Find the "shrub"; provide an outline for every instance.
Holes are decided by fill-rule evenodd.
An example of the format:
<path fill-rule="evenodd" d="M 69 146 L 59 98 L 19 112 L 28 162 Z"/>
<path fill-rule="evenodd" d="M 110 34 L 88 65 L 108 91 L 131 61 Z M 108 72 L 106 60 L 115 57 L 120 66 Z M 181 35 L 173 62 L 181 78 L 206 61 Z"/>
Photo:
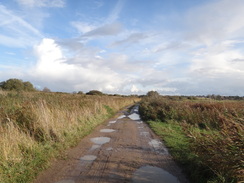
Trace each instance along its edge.
<path fill-rule="evenodd" d="M 156 91 L 149 91 L 147 94 L 148 97 L 156 97 L 160 96 L 158 92 Z"/>
<path fill-rule="evenodd" d="M 17 79 L 9 79 L 9 80 L 2 82 L 1 82 L 0 86 L 3 90 L 16 91 L 36 91 L 36 90 L 33 85 L 29 81 L 25 82 L 21 81 L 23 80 Z"/>
<path fill-rule="evenodd" d="M 51 92 L 51 90 L 49 89 L 50 88 L 44 87 L 42 91 L 45 92 Z"/>
<path fill-rule="evenodd" d="M 214 179 L 218 182 L 227 183 L 231 182 L 244 181 L 244 169 L 243 165 L 244 143 L 244 124 L 243 126 L 244 118 L 243 101 L 205 100 L 192 100 L 191 98 L 183 100 L 176 100 L 176 97 L 165 97 L 161 96 L 156 98 L 150 97 L 144 97 L 142 101 L 141 100 L 140 111 L 141 117 L 145 120 L 149 120 L 160 121 L 166 123 L 177 122 L 182 128 L 185 135 L 189 140 L 192 153 L 195 154 L 204 170 L 206 173 L 206 167 L 208 167 L 208 172 L 212 172 L 212 176 L 209 180 Z"/>
<path fill-rule="evenodd" d="M 105 95 L 100 91 L 96 90 L 92 90 L 86 93 L 88 95 Z"/>

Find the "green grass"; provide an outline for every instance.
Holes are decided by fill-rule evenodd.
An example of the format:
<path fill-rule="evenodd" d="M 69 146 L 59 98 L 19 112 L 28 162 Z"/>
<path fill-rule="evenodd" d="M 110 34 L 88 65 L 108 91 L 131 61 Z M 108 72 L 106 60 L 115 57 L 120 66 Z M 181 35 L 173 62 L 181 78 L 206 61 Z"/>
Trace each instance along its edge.
<path fill-rule="evenodd" d="M 183 133 L 181 126 L 176 123 L 161 122 L 149 121 L 149 126 L 164 140 L 166 145 L 177 160 L 179 159 L 180 160 L 182 156 L 183 155 L 187 155 L 189 151 L 189 141 Z"/>
<path fill-rule="evenodd" d="M 172 121 L 159 122 L 161 121 L 149 121 L 148 123 L 150 127 L 164 142 L 170 153 L 173 157 L 176 162 L 182 167 L 184 172 L 188 177 L 191 182 L 204 183 L 215 183 L 220 182 L 218 178 L 216 178 L 214 174 L 208 167 L 204 166 L 196 154 L 193 153 L 191 149 L 191 138 L 188 137 L 185 133 L 181 125 L 178 123 L 171 120 Z M 196 128 L 195 130 L 200 130 Z"/>

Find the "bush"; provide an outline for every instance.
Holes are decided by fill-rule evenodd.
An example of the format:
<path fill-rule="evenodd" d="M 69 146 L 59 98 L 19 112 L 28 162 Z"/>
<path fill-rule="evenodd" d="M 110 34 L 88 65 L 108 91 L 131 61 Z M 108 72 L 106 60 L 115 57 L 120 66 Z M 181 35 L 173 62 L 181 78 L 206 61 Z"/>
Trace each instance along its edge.
<path fill-rule="evenodd" d="M 100 91 L 96 90 L 92 90 L 86 93 L 88 95 L 105 95 Z"/>
<path fill-rule="evenodd" d="M 51 92 L 51 90 L 49 89 L 50 88 L 44 87 L 42 91 L 45 92 Z"/>
<path fill-rule="evenodd" d="M 85 93 L 81 91 L 78 91 L 77 95 L 78 94 L 83 95 Z"/>
<path fill-rule="evenodd" d="M 3 90 L 16 91 L 36 91 L 36 90 L 33 85 L 33 84 L 28 81 L 26 82 L 21 81 L 23 80 L 17 79 L 9 79 L 9 80 L 2 82 L 1 82 L 0 86 Z"/>
<path fill-rule="evenodd" d="M 158 92 L 156 91 L 149 91 L 147 94 L 148 97 L 156 97 L 160 96 Z"/>
<path fill-rule="evenodd" d="M 208 177 L 208 181 L 212 180 L 223 183 L 233 183 L 239 181 L 243 181 L 244 179 L 243 172 L 244 174 L 243 161 L 244 147 L 243 143 L 244 139 L 244 124 L 243 126 L 244 118 L 243 101 L 235 101 L 223 100 L 219 101 L 199 100 L 192 100 L 192 98 L 181 100 L 176 100 L 176 97 L 164 97 L 160 96 L 156 98 L 147 96 L 143 98 L 140 107 L 140 112 L 142 119 L 149 121 L 149 120 L 158 121 L 161 123 L 168 123 L 177 122 L 182 129 L 185 135 L 189 140 L 192 153 L 196 155 L 201 168 L 202 165 L 202 171 L 212 172 L 212 176 Z"/>

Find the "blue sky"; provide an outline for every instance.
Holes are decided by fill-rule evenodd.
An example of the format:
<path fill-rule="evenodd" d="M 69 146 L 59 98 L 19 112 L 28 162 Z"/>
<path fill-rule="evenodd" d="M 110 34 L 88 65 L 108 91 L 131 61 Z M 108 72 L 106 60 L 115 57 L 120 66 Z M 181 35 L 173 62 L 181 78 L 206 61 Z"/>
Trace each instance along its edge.
<path fill-rule="evenodd" d="M 155 90 L 162 94 L 177 95 L 205 95 L 212 94 L 244 96 L 244 0 L 238 0 L 110 0 L 0 0 L 0 80 L 4 81 L 10 78 L 17 78 L 31 82 L 39 89 L 47 87 L 54 91 L 62 91 L 66 92 L 81 91 L 86 92 L 94 89 L 107 93 L 132 94 L 144 94 L 148 91 Z"/>

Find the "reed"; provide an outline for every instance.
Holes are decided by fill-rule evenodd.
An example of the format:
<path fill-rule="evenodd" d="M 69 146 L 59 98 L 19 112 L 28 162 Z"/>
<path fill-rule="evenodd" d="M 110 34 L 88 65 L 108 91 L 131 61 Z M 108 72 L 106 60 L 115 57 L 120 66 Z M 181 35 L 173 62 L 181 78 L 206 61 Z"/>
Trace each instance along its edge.
<path fill-rule="evenodd" d="M 38 172 L 45 168 L 48 164 L 48 160 L 64 149 L 76 145 L 79 139 L 90 132 L 96 126 L 112 115 L 118 110 L 139 100 L 138 98 L 134 97 L 104 96 L 91 96 L 74 94 L 54 93 L 32 92 L 5 92 L 1 91 L 0 96 L 0 178 L 0 182 L 6 183 L 23 182 L 29 182 L 35 177 Z"/>
<path fill-rule="evenodd" d="M 165 130 L 156 130 L 157 123 L 153 124 L 155 130 L 159 135 L 167 133 L 166 129 L 170 124 L 177 127 L 185 136 L 184 141 L 187 141 L 191 155 L 188 164 L 196 163 L 199 168 L 199 173 L 204 172 L 208 172 L 208 177 L 204 174 L 202 182 L 221 182 L 223 183 L 238 182 L 244 181 L 244 168 L 243 164 L 244 154 L 244 100 L 237 101 L 225 100 L 221 101 L 205 99 L 188 100 L 185 98 L 178 99 L 159 96 L 157 97 L 145 97 L 141 103 L 140 112 L 143 119 L 156 121 L 168 124 L 163 126 Z M 192 156 L 196 157 L 194 161 L 192 161 Z M 194 179 L 194 181 L 201 182 L 200 180 Z M 181 160 L 186 161 L 185 156 Z M 171 136 L 169 134 L 165 136 Z M 172 147 L 176 149 L 178 147 Z"/>

